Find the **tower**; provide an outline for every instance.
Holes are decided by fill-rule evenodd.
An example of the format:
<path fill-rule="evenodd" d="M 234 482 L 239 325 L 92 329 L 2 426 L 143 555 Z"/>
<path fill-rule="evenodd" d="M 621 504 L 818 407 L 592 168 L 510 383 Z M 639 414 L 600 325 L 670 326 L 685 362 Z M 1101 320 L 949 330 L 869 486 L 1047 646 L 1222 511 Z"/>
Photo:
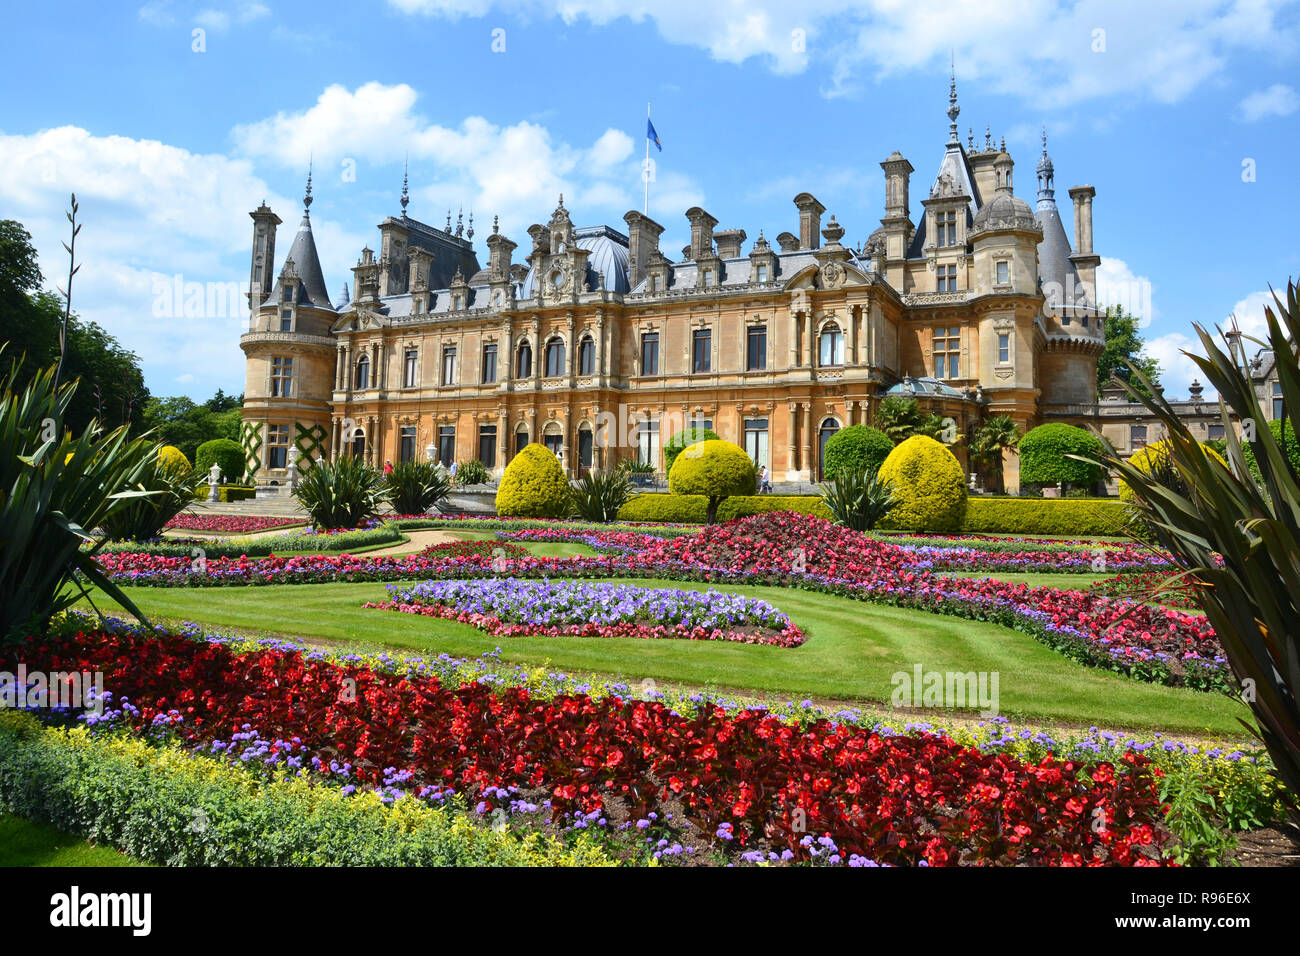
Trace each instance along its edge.
<path fill-rule="evenodd" d="M 276 232 L 281 220 L 267 205 L 264 199 L 260 206 L 248 214 L 254 223 L 250 270 L 249 289 L 247 296 L 251 313 L 260 304 L 264 290 L 268 287 L 274 266 L 274 255 Z"/>

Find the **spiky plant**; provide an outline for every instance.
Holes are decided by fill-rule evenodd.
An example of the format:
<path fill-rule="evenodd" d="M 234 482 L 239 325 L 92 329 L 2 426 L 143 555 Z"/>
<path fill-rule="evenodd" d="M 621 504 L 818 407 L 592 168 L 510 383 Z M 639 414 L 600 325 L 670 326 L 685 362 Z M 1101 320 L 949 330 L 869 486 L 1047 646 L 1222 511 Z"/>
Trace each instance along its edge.
<path fill-rule="evenodd" d="M 1136 386 L 1126 386 L 1133 399 L 1142 403 L 1164 424 L 1168 434 L 1169 464 L 1148 473 L 1110 451 L 1100 459 L 1133 489 L 1136 509 L 1155 541 L 1173 554 L 1192 582 L 1200 604 L 1214 628 L 1257 724 L 1252 728 L 1270 753 L 1281 782 L 1293 792 L 1300 792 L 1300 530 L 1300 483 L 1266 418 L 1249 376 L 1239 365 L 1230 342 L 1223 346 L 1199 324 L 1196 329 L 1205 357 L 1187 353 L 1219 395 L 1221 416 L 1227 438 L 1228 468 L 1206 452 L 1164 397 L 1143 395 L 1144 375 L 1135 369 Z M 1300 306 L 1295 283 L 1288 283 L 1285 299 L 1274 293 L 1274 305 L 1266 309 L 1268 343 L 1275 355 L 1285 417 L 1300 411 L 1300 364 L 1296 350 L 1300 337 Z M 1252 479 L 1243 450 L 1242 438 L 1249 442 L 1261 475 L 1263 488 Z"/>
<path fill-rule="evenodd" d="M 106 540 L 91 533 L 147 493 L 122 490 L 157 458 L 158 443 L 147 436 L 131 440 L 125 426 L 102 435 L 95 420 L 77 437 L 65 431 L 61 425 L 78 383 L 57 384 L 55 367 L 39 372 L 24 387 L 19 387 L 19 364 L 14 362 L 0 384 L 0 640 L 13 640 L 42 629 L 51 617 L 86 593 L 86 582 L 95 585 L 139 618 L 140 612 L 115 584 L 108 580 L 93 559 Z"/>
<path fill-rule="evenodd" d="M 600 471 L 593 469 L 573 484 L 572 501 L 574 509 L 581 518 L 588 521 L 606 523 L 614 521 L 619 510 L 631 496 L 630 480 L 625 472 L 620 470 Z"/>
<path fill-rule="evenodd" d="M 379 471 L 359 458 L 345 454 L 335 462 L 319 461 L 301 477 L 294 495 L 307 512 L 314 526 L 322 530 L 356 527 L 368 519 L 376 516 L 384 499 L 384 479 Z"/>
<path fill-rule="evenodd" d="M 422 514 L 445 501 L 451 490 L 451 482 L 446 470 L 432 462 L 424 461 L 408 461 L 397 463 L 385 478 L 385 493 L 397 514 Z"/>
<path fill-rule="evenodd" d="M 889 481 L 880 479 L 867 468 L 840 470 L 833 482 L 821 485 L 822 500 L 830 511 L 835 522 L 855 531 L 871 531 L 894 507 L 894 495 Z"/>
<path fill-rule="evenodd" d="M 205 475 L 190 468 L 188 462 L 178 463 L 162 454 L 163 448 L 159 448 L 157 453 L 141 462 L 121 490 L 139 492 L 139 496 L 126 500 L 101 522 L 100 528 L 108 540 L 145 541 L 159 536 L 166 524 L 196 499 L 199 484 L 207 480 Z"/>

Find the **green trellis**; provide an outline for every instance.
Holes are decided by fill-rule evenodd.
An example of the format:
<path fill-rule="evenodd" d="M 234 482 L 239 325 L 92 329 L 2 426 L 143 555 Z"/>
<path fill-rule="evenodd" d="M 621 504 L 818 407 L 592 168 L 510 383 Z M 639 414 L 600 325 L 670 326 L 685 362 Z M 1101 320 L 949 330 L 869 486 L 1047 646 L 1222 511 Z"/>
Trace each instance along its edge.
<path fill-rule="evenodd" d="M 316 459 L 326 457 L 326 451 L 325 444 L 329 434 L 325 428 L 318 424 L 304 425 L 295 421 L 295 435 L 294 444 L 299 453 L 299 469 L 310 468 Z"/>
<path fill-rule="evenodd" d="M 240 435 L 240 443 L 244 453 L 246 468 L 246 475 L 249 480 L 253 479 L 260 469 L 261 464 L 262 434 L 262 427 L 261 422 L 245 421 L 241 424 Z"/>

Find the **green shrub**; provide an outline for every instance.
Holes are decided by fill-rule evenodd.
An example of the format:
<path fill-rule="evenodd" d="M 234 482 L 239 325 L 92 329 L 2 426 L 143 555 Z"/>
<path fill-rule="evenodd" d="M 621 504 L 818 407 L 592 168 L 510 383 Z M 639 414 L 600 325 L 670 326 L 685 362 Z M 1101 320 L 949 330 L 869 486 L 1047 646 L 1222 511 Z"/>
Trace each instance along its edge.
<path fill-rule="evenodd" d="M 991 497 L 973 497 L 968 499 L 966 515 L 960 530 L 974 534 L 993 534 L 1091 536 L 1124 534 L 1128 513 L 1127 505 L 1113 499 L 1046 499 Z"/>
<path fill-rule="evenodd" d="M 1172 446 L 1167 438 L 1148 445 L 1130 456 L 1127 462 L 1143 474 L 1152 477 L 1157 483 L 1185 497 L 1188 490 L 1171 454 Z M 1131 503 L 1134 499 L 1134 494 L 1129 484 L 1121 478 L 1118 485 L 1119 498 L 1123 501 Z M 1207 445 L 1198 442 L 1208 458 L 1227 469 L 1227 463 L 1220 455 Z"/>
<path fill-rule="evenodd" d="M 378 470 L 357 457 L 345 455 L 333 462 L 321 461 L 302 475 L 294 495 L 307 512 L 316 529 L 355 528 L 368 519 L 376 516 L 384 499 L 384 478 Z"/>
<path fill-rule="evenodd" d="M 204 541 L 200 545 L 206 558 L 264 557 L 273 554 L 342 552 L 359 553 L 379 546 L 397 543 L 405 539 L 396 522 L 386 521 L 377 527 L 336 532 L 331 534 L 305 534 L 299 529 L 280 534 L 257 537 L 238 536 L 225 540 Z M 142 542 L 110 542 L 103 547 L 104 553 L 141 553 L 169 557 L 190 557 L 196 545 L 193 541 L 181 541 L 165 538 L 158 541 Z"/>
<path fill-rule="evenodd" d="M 889 482 L 881 480 L 869 467 L 853 468 L 842 467 L 832 483 L 822 485 L 822 499 L 836 523 L 857 531 L 870 531 L 892 511 L 895 502 Z"/>
<path fill-rule="evenodd" d="M 488 483 L 491 477 L 490 473 L 484 464 L 475 458 L 459 464 L 456 475 L 456 483 L 461 486 L 484 484 Z"/>
<path fill-rule="evenodd" d="M 100 527 L 107 539 L 142 541 L 159 536 L 167 523 L 196 499 L 200 475 L 192 470 L 184 455 L 172 446 L 160 446 L 146 466 L 140 469 L 122 491 L 139 494 L 125 500 L 124 504 L 101 522 Z"/>
<path fill-rule="evenodd" d="M 385 490 L 387 498 L 397 514 L 423 514 L 446 500 L 451 488 L 450 480 L 445 470 L 434 462 L 413 460 L 397 463 L 385 477 Z"/>
<path fill-rule="evenodd" d="M 1300 477 L 1300 442 L 1297 438 L 1292 421 L 1288 419 L 1274 419 L 1267 423 L 1274 440 L 1283 451 L 1286 459 L 1294 475 Z M 1256 484 L 1263 487 L 1264 481 L 1253 447 L 1249 442 L 1241 441 L 1244 460 L 1250 473 Z M 1218 452 L 1220 457 L 1224 457 L 1226 451 L 1217 447 L 1215 441 L 1207 443 Z M 1218 440 L 1224 444 L 1227 440 Z"/>
<path fill-rule="evenodd" d="M 539 443 L 531 443 L 519 452 L 506 468 L 496 494 L 496 513 L 501 516 L 540 518 L 559 518 L 568 515 L 571 505 L 571 489 L 558 459 L 549 449 Z"/>
<path fill-rule="evenodd" d="M 878 472 L 879 480 L 890 482 L 895 499 L 895 506 L 885 523 L 887 527 L 905 530 L 938 531 L 955 531 L 960 529 L 967 507 L 967 489 L 961 465 L 954 455 L 939 442 L 926 436 L 917 435 L 905 440 L 892 451 Z"/>
<path fill-rule="evenodd" d="M 170 475 L 188 475 L 194 468 L 181 450 L 171 445 L 164 445 L 159 448 L 158 454 L 161 468 Z"/>
<path fill-rule="evenodd" d="M 615 520 L 621 507 L 627 502 L 631 494 L 630 480 L 625 472 L 618 470 L 605 472 L 592 469 L 574 484 L 572 494 L 573 510 L 584 520 L 600 523 L 607 523 Z"/>
<path fill-rule="evenodd" d="M 1022 484 L 1054 484 L 1058 483 L 1088 486 L 1093 484 L 1100 478 L 1100 467 L 1093 463 L 1076 460 L 1069 455 L 1101 455 L 1102 444 L 1099 438 L 1085 429 L 1063 423 L 1047 423 L 1031 430 L 1019 441 L 1020 463 L 1020 480 Z"/>
<path fill-rule="evenodd" d="M 658 522 L 682 524 L 702 524 L 706 522 L 708 501 L 705 495 L 650 494 L 635 495 L 618 512 L 618 520 L 632 522 Z M 721 521 L 728 521 L 774 511 L 791 511 L 830 520 L 834 517 L 820 497 L 811 496 L 738 495 L 729 497 L 719 505 L 717 517 Z"/>
<path fill-rule="evenodd" d="M 696 494 L 707 496 L 706 523 L 711 524 L 716 521 L 719 506 L 727 497 L 752 493 L 755 489 L 755 465 L 744 450 L 731 442 L 716 439 L 692 443 L 679 454 L 669 474 L 669 489 L 674 494 Z"/>
<path fill-rule="evenodd" d="M 893 442 L 883 431 L 863 425 L 852 425 L 837 432 L 826 442 L 824 468 L 827 479 L 833 479 L 842 471 L 866 471 L 868 477 L 874 477 L 885 460 L 894 448 Z"/>
<path fill-rule="evenodd" d="M 195 456 L 195 468 L 206 479 L 214 462 L 221 470 L 221 476 L 229 483 L 241 481 L 247 468 L 244 453 L 237 441 L 221 438 L 204 442 L 198 446 Z"/>
<path fill-rule="evenodd" d="M 664 446 L 665 470 L 670 472 L 673 464 L 678 456 L 685 447 L 698 441 L 713 440 L 720 440 L 720 435 L 710 429 L 701 427 L 689 427 L 672 436 Z"/>
<path fill-rule="evenodd" d="M 0 809 L 118 849 L 142 861 L 171 866 L 522 866 L 614 865 L 590 839 L 581 837 L 567 846 L 557 838 L 498 829 L 478 822 L 461 806 L 434 807 L 414 798 L 402 797 L 388 807 L 373 790 L 345 796 L 341 789 L 303 776 L 263 780 L 243 768 L 168 746 L 155 747 L 133 737 L 92 737 L 83 729 L 42 728 L 29 713 L 0 712 Z"/>

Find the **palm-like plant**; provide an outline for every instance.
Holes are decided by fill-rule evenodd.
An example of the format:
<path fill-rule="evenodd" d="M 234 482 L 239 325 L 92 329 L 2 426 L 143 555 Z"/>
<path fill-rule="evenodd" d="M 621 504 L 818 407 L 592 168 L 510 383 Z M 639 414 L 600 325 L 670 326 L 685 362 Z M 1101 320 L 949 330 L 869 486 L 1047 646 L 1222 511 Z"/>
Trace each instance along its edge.
<path fill-rule="evenodd" d="M 123 500 L 122 504 L 103 520 L 100 526 L 107 540 L 121 540 L 144 541 L 159 536 L 167 523 L 196 499 L 199 484 L 207 480 L 205 475 L 189 468 L 188 463 L 179 468 L 169 463 L 159 453 L 142 460 L 128 479 L 123 489 L 141 493 L 135 497 Z"/>
<path fill-rule="evenodd" d="M 414 461 L 397 462 L 385 479 L 385 493 L 397 514 L 422 514 L 445 501 L 451 490 L 451 482 L 447 471 L 431 461 Z"/>
<path fill-rule="evenodd" d="M 385 495 L 384 479 L 379 471 L 355 456 L 342 456 L 335 462 L 319 461 L 303 475 L 294 494 L 318 529 L 352 528 L 377 515 Z"/>
<path fill-rule="evenodd" d="M 879 405 L 874 418 L 874 426 L 888 436 L 896 445 L 915 434 L 923 421 L 916 399 L 897 396 L 888 396 Z"/>
<path fill-rule="evenodd" d="M 1006 451 L 1015 452 L 1022 436 L 1020 428 L 1009 415 L 999 414 L 984 419 L 973 433 L 969 447 L 972 464 L 991 477 L 1000 487 L 1001 481 L 1001 465 Z"/>
<path fill-rule="evenodd" d="M 76 383 L 57 385 L 54 367 L 41 372 L 19 391 L 19 364 L 14 363 L 0 386 L 0 640 L 13 640 L 40 630 L 54 613 L 72 604 L 86 590 L 85 581 L 95 585 L 139 618 L 143 615 L 103 573 L 93 558 L 106 539 L 93 537 L 91 531 L 111 520 L 117 511 L 149 492 L 123 491 L 157 456 L 158 444 L 148 437 L 130 439 L 125 426 L 103 435 L 94 421 L 77 437 L 63 431 L 61 425 L 76 388 Z"/>
<path fill-rule="evenodd" d="M 893 510 L 895 499 L 889 480 L 881 480 L 868 469 L 843 469 L 836 476 L 834 482 L 821 485 L 822 500 L 830 511 L 835 522 L 855 531 L 870 531 Z"/>
<path fill-rule="evenodd" d="M 1202 326 L 1195 327 L 1206 357 L 1186 353 L 1220 396 L 1220 409 L 1227 439 L 1229 469 L 1209 455 L 1159 393 L 1143 394 L 1144 376 L 1134 369 L 1135 385 L 1126 387 L 1133 399 L 1142 402 L 1166 427 L 1170 445 L 1169 467 L 1178 473 L 1176 481 L 1159 469 L 1149 475 L 1111 451 L 1100 460 L 1133 488 L 1136 509 L 1155 541 L 1172 553 L 1188 575 L 1241 686 L 1241 695 L 1256 717 L 1256 732 L 1270 753 L 1282 783 L 1293 792 L 1300 792 L 1300 531 L 1300 481 L 1270 428 L 1249 376 L 1239 367 L 1231 343 L 1224 349 Z M 1295 284 L 1289 282 L 1285 300 L 1274 294 L 1277 311 L 1267 307 L 1268 343 L 1274 351 L 1285 415 L 1300 412 L 1300 366 L 1295 343 L 1300 342 L 1300 305 Z M 1242 436 L 1249 441 L 1263 479 L 1262 488 L 1252 479 L 1243 453 Z M 1233 418 L 1242 424 L 1241 438 L 1233 426 Z"/>
<path fill-rule="evenodd" d="M 619 509 L 627 502 L 631 495 L 631 484 L 626 472 L 621 470 L 601 471 L 593 469 L 573 484 L 572 499 L 574 509 L 581 518 L 588 521 L 606 523 L 616 520 Z"/>

